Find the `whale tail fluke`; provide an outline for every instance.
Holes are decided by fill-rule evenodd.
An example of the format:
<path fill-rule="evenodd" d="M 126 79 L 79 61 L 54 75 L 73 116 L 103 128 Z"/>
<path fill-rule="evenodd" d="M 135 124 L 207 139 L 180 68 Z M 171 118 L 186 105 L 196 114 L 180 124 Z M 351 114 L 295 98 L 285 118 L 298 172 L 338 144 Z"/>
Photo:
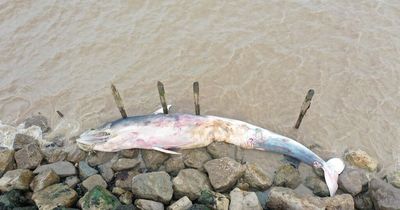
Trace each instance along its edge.
<path fill-rule="evenodd" d="M 340 174 L 343 171 L 345 166 L 343 161 L 341 159 L 337 158 L 333 158 L 329 160 L 328 160 L 324 166 L 322 168 L 324 172 L 325 181 L 328 187 L 330 194 L 330 196 L 334 196 L 338 188 L 338 183 L 337 185 L 339 173 Z"/>

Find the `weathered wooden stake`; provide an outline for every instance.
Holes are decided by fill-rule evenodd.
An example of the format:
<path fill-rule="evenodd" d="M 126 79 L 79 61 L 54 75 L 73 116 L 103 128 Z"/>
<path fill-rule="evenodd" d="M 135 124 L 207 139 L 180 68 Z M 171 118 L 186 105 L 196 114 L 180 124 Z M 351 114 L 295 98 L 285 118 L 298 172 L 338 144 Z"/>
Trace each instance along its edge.
<path fill-rule="evenodd" d="M 65 117 L 64 116 L 58 109 L 56 112 L 59 116 L 61 118 Z"/>
<path fill-rule="evenodd" d="M 111 88 L 114 99 L 115 102 L 121 114 L 121 115 L 123 118 L 127 118 L 127 115 L 123 104 L 122 99 L 119 93 L 114 84 L 111 84 Z"/>
<path fill-rule="evenodd" d="M 301 107 L 300 113 L 298 117 L 297 121 L 295 125 L 296 130 L 297 129 L 299 128 L 303 118 L 305 115 L 307 111 L 310 107 L 312 98 L 314 94 L 314 90 L 312 89 L 310 89 L 307 94 L 303 103 Z"/>
<path fill-rule="evenodd" d="M 194 82 L 193 85 L 194 98 L 195 112 L 196 115 L 200 115 L 200 111 L 199 96 L 199 84 L 198 82 Z"/>
<path fill-rule="evenodd" d="M 165 97 L 165 92 L 163 82 L 162 84 L 159 80 L 157 83 L 157 85 L 160 98 L 161 106 L 162 104 L 163 112 L 164 114 L 168 114 L 168 109 Z"/>

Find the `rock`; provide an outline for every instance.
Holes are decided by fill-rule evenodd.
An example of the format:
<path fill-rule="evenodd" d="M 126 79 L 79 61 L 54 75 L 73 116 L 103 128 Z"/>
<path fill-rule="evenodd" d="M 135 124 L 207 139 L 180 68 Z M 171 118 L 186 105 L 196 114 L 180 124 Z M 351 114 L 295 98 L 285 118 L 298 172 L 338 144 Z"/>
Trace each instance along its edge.
<path fill-rule="evenodd" d="M 202 171 L 204 171 L 203 164 L 212 159 L 210 155 L 207 151 L 206 148 L 199 148 L 197 149 L 185 150 L 183 155 L 183 159 L 184 163 L 187 167 L 198 169 Z"/>
<path fill-rule="evenodd" d="M 66 160 L 74 163 L 78 163 L 80 161 L 85 159 L 86 157 L 86 153 L 84 151 L 80 150 L 78 146 L 75 143 L 64 148 L 64 150 L 67 154 Z"/>
<path fill-rule="evenodd" d="M 328 188 L 325 182 L 318 177 L 309 176 L 311 177 L 307 177 L 305 181 L 305 186 L 312 190 L 315 195 L 322 197 L 330 196 L 330 193 Z"/>
<path fill-rule="evenodd" d="M 59 206 L 69 207 L 73 206 L 78 198 L 76 191 L 75 191 L 64 184 L 54 184 L 34 193 L 32 197 L 32 198 L 39 209 L 52 209 Z"/>
<path fill-rule="evenodd" d="M 25 206 L 28 202 L 28 200 L 24 195 L 21 190 L 13 190 L 9 191 L 0 196 L 0 204 L 3 204 L 3 206 L 0 206 L 0 209 L 15 209 L 16 207 L 20 207 Z"/>
<path fill-rule="evenodd" d="M 141 210 L 164 210 L 164 205 L 161 203 L 150 200 L 141 199 L 137 199 L 135 202 L 136 207 L 140 209 Z"/>
<path fill-rule="evenodd" d="M 23 190 L 27 190 L 29 189 L 29 185 L 33 177 L 33 175 L 31 171 L 27 169 L 18 169 L 14 170 L 8 171 L 0 178 L 0 191 L 5 192 L 5 191 L 9 191 L 15 189 Z"/>
<path fill-rule="evenodd" d="M 211 190 L 211 188 L 207 175 L 195 169 L 184 169 L 179 172 L 178 176 L 173 179 L 173 181 L 174 197 L 178 199 L 184 196 L 188 196 L 190 200 L 195 200 L 200 196 L 202 191 L 205 190 Z"/>
<path fill-rule="evenodd" d="M 137 166 L 140 162 L 138 159 L 134 159 L 122 158 L 120 159 L 119 159 L 112 165 L 112 169 L 115 171 L 119 171 L 131 169 Z"/>
<path fill-rule="evenodd" d="M 79 203 L 80 207 L 84 210 L 95 209 L 117 209 L 121 204 L 119 200 L 112 194 L 104 188 L 100 186 L 95 186 L 82 197 L 79 201 Z"/>
<path fill-rule="evenodd" d="M 46 159 L 48 163 L 52 163 L 60 161 L 64 161 L 66 159 L 67 155 L 67 154 L 62 148 L 53 146 L 48 146 L 50 147 L 46 147 L 41 150 L 43 154 L 45 159 Z"/>
<path fill-rule="evenodd" d="M 201 204 L 193 204 L 195 205 L 191 205 L 193 206 L 187 210 L 212 210 L 210 208 L 205 205 Z"/>
<path fill-rule="evenodd" d="M 117 157 L 117 153 L 107 152 L 98 152 L 87 155 L 87 163 L 91 166 L 95 166 L 106 163 L 106 162 L 110 161 L 115 157 Z"/>
<path fill-rule="evenodd" d="M 116 210 L 136 210 L 137 208 L 132 204 L 128 204 L 130 205 L 121 205 L 116 208 Z"/>
<path fill-rule="evenodd" d="M 132 199 L 133 195 L 130 191 L 126 191 L 126 192 L 122 194 L 119 198 L 120 201 L 124 204 L 132 204 Z"/>
<path fill-rule="evenodd" d="M 87 162 L 84 161 L 80 161 L 79 164 L 79 173 L 80 179 L 84 180 L 85 179 L 89 177 L 98 173 L 98 171 L 88 165 Z"/>
<path fill-rule="evenodd" d="M 156 171 L 164 162 L 164 161 L 168 159 L 169 155 L 158 151 L 150 150 L 142 150 L 142 157 L 145 164 L 148 170 L 149 169 L 151 171 Z"/>
<path fill-rule="evenodd" d="M 119 196 L 125 193 L 127 191 L 125 189 L 118 187 L 114 187 L 112 191 L 112 193 L 118 196 Z"/>
<path fill-rule="evenodd" d="M 114 175 L 114 172 L 111 167 L 112 167 L 113 163 L 112 161 L 105 163 L 98 166 L 98 169 L 103 178 L 108 182 L 109 182 L 113 179 Z"/>
<path fill-rule="evenodd" d="M 13 168 L 14 158 L 14 151 L 6 148 L 1 148 L 0 151 L 0 177 L 7 171 L 12 169 Z"/>
<path fill-rule="evenodd" d="M 400 170 L 393 172 L 387 176 L 388 182 L 392 184 L 394 186 L 398 188 L 400 188 Z"/>
<path fill-rule="evenodd" d="M 35 192 L 43 189 L 49 186 L 59 182 L 60 180 L 59 176 L 53 171 L 51 170 L 47 170 L 40 173 L 36 176 L 35 176 L 30 184 L 30 187 L 33 192 Z"/>
<path fill-rule="evenodd" d="M 261 206 L 263 209 L 267 209 L 266 205 L 267 201 L 268 197 L 267 199 L 268 191 L 257 191 L 255 192 L 257 196 Z"/>
<path fill-rule="evenodd" d="M 53 163 L 50 164 L 42 165 L 36 168 L 33 172 L 35 174 L 37 174 L 43 171 L 50 169 L 54 171 L 55 173 L 61 177 L 64 177 L 76 175 L 76 168 L 70 162 L 66 161 L 61 161 Z"/>
<path fill-rule="evenodd" d="M 400 209 L 400 190 L 385 182 L 381 180 L 375 178 L 370 181 L 369 189 L 369 193 L 375 208 L 385 210 Z"/>
<path fill-rule="evenodd" d="M 18 207 L 12 209 L 14 210 L 35 210 L 39 209 L 35 206 L 26 206 L 24 207 Z M 78 210 L 76 209 L 72 209 L 67 208 L 67 209 L 64 210 Z M 0 204 L 0 209 L 1 207 L 1 202 Z M 54 209 L 52 210 L 56 210 L 58 209 Z"/>
<path fill-rule="evenodd" d="M 71 177 L 67 177 L 64 182 L 71 188 L 75 188 L 75 187 L 79 182 L 80 184 L 80 179 L 76 176 L 69 176 Z"/>
<path fill-rule="evenodd" d="M 295 193 L 292 189 L 288 188 L 278 187 L 272 187 L 269 192 L 268 194 L 267 207 L 271 209 L 288 209 L 293 210 L 298 209 L 319 210 L 323 209 L 322 206 L 318 206 L 312 203 L 306 199 L 303 199 Z"/>
<path fill-rule="evenodd" d="M 287 164 L 282 166 L 275 172 L 274 183 L 277 186 L 288 187 L 293 189 L 297 187 L 301 182 L 300 174 L 298 170 L 291 165 L 289 164 Z"/>
<path fill-rule="evenodd" d="M 339 209 L 350 210 L 354 210 L 354 202 L 352 196 L 348 194 L 335 195 L 334 197 L 322 197 L 324 198 L 313 196 L 301 196 L 295 193 L 295 191 L 289 188 L 274 187 L 269 193 L 268 198 L 267 207 L 274 209 L 319 209 L 334 210 Z"/>
<path fill-rule="evenodd" d="M 28 128 L 34 125 L 40 127 L 43 133 L 44 133 L 50 130 L 50 127 L 48 126 L 48 122 L 47 118 L 39 114 L 40 115 L 35 115 L 26 119 L 24 122 L 25 129 L 26 128 Z"/>
<path fill-rule="evenodd" d="M 243 178 L 244 182 L 248 183 L 250 187 L 250 188 L 258 190 L 265 190 L 269 188 L 272 184 L 272 180 L 266 174 L 256 165 L 247 163 L 246 165 L 245 163 L 246 170 L 245 168 L 245 173 Z"/>
<path fill-rule="evenodd" d="M 140 150 L 138 149 L 126 149 L 128 150 L 124 150 L 120 151 L 120 153 L 123 157 L 128 158 L 134 158 L 138 157 Z"/>
<path fill-rule="evenodd" d="M 242 209 L 251 210 L 262 210 L 262 208 L 255 193 L 256 192 L 251 192 L 243 191 L 237 188 L 236 188 L 230 192 L 230 196 L 231 200 L 229 208 L 231 210 L 244 210 Z"/>
<path fill-rule="evenodd" d="M 372 210 L 374 209 L 374 205 L 370 197 L 367 193 L 361 193 L 363 194 L 359 194 L 354 197 L 355 208 L 361 210 Z"/>
<path fill-rule="evenodd" d="M 23 147 L 22 149 L 16 152 L 15 153 L 14 157 L 16 161 L 17 165 L 18 168 L 27 169 L 33 169 L 37 167 L 41 162 L 43 158 L 43 156 L 40 151 L 39 147 L 35 144 L 33 143 Z"/>
<path fill-rule="evenodd" d="M 37 140 L 33 137 L 25 134 L 17 133 L 15 136 L 13 146 L 14 149 L 17 150 L 21 149 L 26 145 L 33 143 L 37 143 Z"/>
<path fill-rule="evenodd" d="M 237 151 L 241 149 L 232 144 L 230 144 L 223 142 L 214 142 L 207 146 L 207 150 L 210 155 L 211 153 L 211 155 L 213 159 L 217 159 L 225 157 L 230 157 L 230 158 L 238 161 L 237 155 Z"/>
<path fill-rule="evenodd" d="M 189 209 L 192 205 L 192 203 L 190 199 L 186 196 L 185 196 L 181 198 L 177 201 L 168 207 L 167 210 L 185 210 Z"/>
<path fill-rule="evenodd" d="M 353 196 L 359 193 L 364 189 L 362 188 L 366 189 L 368 184 L 368 179 L 366 174 L 363 170 L 357 169 L 345 169 L 339 176 L 338 184 L 340 189 L 341 189 L 353 195 Z"/>
<path fill-rule="evenodd" d="M 351 164 L 360 168 L 367 169 L 370 171 L 376 171 L 378 166 L 378 161 L 374 158 L 372 157 L 364 151 L 360 150 L 351 150 L 345 153 L 345 159 Z"/>
<path fill-rule="evenodd" d="M 165 172 L 150 172 L 152 173 L 140 174 L 135 176 L 132 180 L 132 191 L 134 195 L 140 198 L 149 199 L 162 202 L 167 203 L 171 200 L 173 193 L 172 184 L 170 176 Z"/>
<path fill-rule="evenodd" d="M 324 204 L 326 210 L 334 210 L 338 209 L 349 210 L 354 210 L 354 202 L 353 197 L 349 194 L 343 194 L 339 195 L 335 195 L 334 197 L 329 197 L 323 198 Z"/>
<path fill-rule="evenodd" d="M 138 174 L 138 172 L 134 171 L 121 171 L 116 174 L 115 182 L 115 186 L 127 190 L 131 190 L 132 186 L 132 178 Z"/>
<path fill-rule="evenodd" d="M 101 176 L 101 175 L 96 174 L 89 177 L 82 182 L 82 186 L 88 191 L 89 191 L 95 187 L 96 186 L 100 186 L 104 188 L 108 187 L 107 186 L 107 184 Z"/>
<path fill-rule="evenodd" d="M 247 182 L 244 182 L 243 178 L 240 178 L 235 187 L 236 189 L 236 187 L 242 190 L 247 191 L 251 191 L 250 186 Z"/>
<path fill-rule="evenodd" d="M 198 202 L 201 204 L 203 204 L 212 209 L 221 210 L 228 210 L 230 201 L 229 200 L 225 195 L 208 190 L 203 190 L 201 193 L 200 197 L 198 198 Z"/>
<path fill-rule="evenodd" d="M 185 168 L 185 165 L 184 165 L 182 156 L 172 156 L 164 163 L 165 167 L 165 171 L 170 174 L 174 176 L 176 176 L 179 172 L 181 170 Z"/>
<path fill-rule="evenodd" d="M 245 168 L 239 163 L 232 159 L 228 157 L 223 157 L 225 158 L 216 159 L 208 161 L 204 166 L 205 170 L 207 171 L 211 184 L 217 192 L 221 192 L 226 191 L 233 187 L 237 181 L 244 173 Z"/>

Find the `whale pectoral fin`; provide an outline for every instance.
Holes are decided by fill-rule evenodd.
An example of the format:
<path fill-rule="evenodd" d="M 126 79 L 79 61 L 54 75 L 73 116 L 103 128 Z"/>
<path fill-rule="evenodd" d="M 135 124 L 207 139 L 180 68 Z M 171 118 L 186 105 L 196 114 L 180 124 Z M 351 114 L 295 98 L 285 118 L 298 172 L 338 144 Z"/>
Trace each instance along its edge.
<path fill-rule="evenodd" d="M 163 108 L 159 108 L 161 109 L 157 109 L 154 113 L 153 111 L 153 114 L 163 114 Z M 172 105 L 169 104 L 168 106 L 167 104 L 167 108 L 169 111 L 172 106 Z"/>
<path fill-rule="evenodd" d="M 159 151 L 164 153 L 176 155 L 180 155 L 182 153 L 180 153 L 173 151 L 165 149 L 158 147 L 152 147 L 153 150 Z"/>

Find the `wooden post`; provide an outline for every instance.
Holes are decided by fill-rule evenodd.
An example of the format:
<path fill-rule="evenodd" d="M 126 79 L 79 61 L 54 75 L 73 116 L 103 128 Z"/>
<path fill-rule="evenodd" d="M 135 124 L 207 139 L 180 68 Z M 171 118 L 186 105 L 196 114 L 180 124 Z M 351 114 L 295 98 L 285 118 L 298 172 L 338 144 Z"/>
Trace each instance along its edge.
<path fill-rule="evenodd" d="M 61 118 L 65 117 L 64 116 L 58 109 L 56 112 L 59 116 Z"/>
<path fill-rule="evenodd" d="M 295 125 L 296 130 L 297 129 L 299 128 L 303 118 L 305 115 L 307 111 L 310 107 L 312 98 L 314 94 L 314 90 L 312 89 L 310 89 L 307 94 L 303 103 L 301 107 L 300 113 L 298 117 L 297 121 Z"/>
<path fill-rule="evenodd" d="M 114 84 L 111 84 L 111 88 L 114 99 L 115 102 L 121 114 L 121 115 L 123 118 L 127 118 L 127 115 L 123 105 L 122 99 L 119 93 Z"/>
<path fill-rule="evenodd" d="M 194 98 L 195 112 L 196 115 L 200 115 L 200 111 L 199 96 L 199 84 L 198 82 L 194 82 L 193 85 Z"/>
<path fill-rule="evenodd" d="M 168 109 L 165 97 L 165 91 L 163 83 L 162 84 L 159 80 L 157 83 L 158 93 L 159 91 L 160 101 L 163 109 L 163 113 L 165 114 L 168 114 Z"/>

